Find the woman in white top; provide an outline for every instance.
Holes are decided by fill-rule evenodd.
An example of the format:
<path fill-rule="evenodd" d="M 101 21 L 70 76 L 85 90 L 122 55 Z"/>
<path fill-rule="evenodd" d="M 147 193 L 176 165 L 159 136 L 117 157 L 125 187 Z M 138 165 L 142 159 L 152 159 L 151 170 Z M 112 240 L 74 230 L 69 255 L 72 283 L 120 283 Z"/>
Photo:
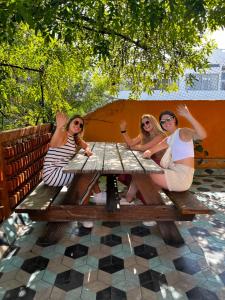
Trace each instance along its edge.
<path fill-rule="evenodd" d="M 189 189 L 193 181 L 194 169 L 194 149 L 193 140 L 201 140 L 207 137 L 206 132 L 202 125 L 195 119 L 188 109 L 186 105 L 180 105 L 177 109 L 178 115 L 179 115 L 187 119 L 191 124 L 193 128 L 177 128 L 178 122 L 176 115 L 170 111 L 165 111 L 161 113 L 159 118 L 160 124 L 163 130 L 167 131 L 170 135 L 161 142 L 145 151 L 143 155 L 146 158 L 150 158 L 154 154 L 163 149 L 167 149 L 170 145 L 171 153 L 171 158 L 167 166 L 164 170 L 164 174 L 150 174 L 151 179 L 160 187 L 172 191 L 184 191 Z M 162 163 L 164 156 L 161 161 Z"/>

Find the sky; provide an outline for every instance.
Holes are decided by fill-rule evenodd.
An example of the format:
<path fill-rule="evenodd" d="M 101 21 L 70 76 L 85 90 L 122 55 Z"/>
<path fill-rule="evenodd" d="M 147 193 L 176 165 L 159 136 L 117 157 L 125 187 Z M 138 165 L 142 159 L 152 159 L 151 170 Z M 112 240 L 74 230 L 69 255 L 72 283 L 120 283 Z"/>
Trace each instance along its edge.
<path fill-rule="evenodd" d="M 215 31 L 212 35 L 212 36 L 216 41 L 218 45 L 218 48 L 223 49 L 225 49 L 225 30 L 217 30 L 219 31 Z"/>

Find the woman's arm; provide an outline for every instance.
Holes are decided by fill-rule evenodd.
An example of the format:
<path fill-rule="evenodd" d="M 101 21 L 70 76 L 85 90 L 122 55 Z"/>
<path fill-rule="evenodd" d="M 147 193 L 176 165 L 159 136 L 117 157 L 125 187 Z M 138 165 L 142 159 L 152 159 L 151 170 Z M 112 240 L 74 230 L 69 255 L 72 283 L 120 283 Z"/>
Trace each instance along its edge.
<path fill-rule="evenodd" d="M 145 144 L 140 144 L 133 146 L 131 146 L 131 149 L 134 150 L 143 151 L 143 152 L 149 149 L 150 148 L 151 148 L 155 145 L 159 143 L 164 139 L 165 139 L 165 136 L 161 134 L 160 134 L 156 136 L 151 140 L 151 141 Z"/>
<path fill-rule="evenodd" d="M 193 127 L 193 129 L 189 128 L 182 128 L 180 131 L 180 138 L 185 141 L 187 141 L 191 139 L 195 139 L 193 140 L 199 139 L 201 140 L 206 138 L 207 136 L 206 130 L 204 128 L 193 116 L 188 109 L 186 105 L 180 105 L 179 107 L 178 105 L 177 111 L 179 115 L 184 117 L 185 118 L 190 122 Z"/>
<path fill-rule="evenodd" d="M 81 140 L 80 144 L 81 148 L 85 150 L 85 155 L 90 156 L 93 154 L 93 153 L 89 147 L 89 145 L 83 140 Z"/>
<path fill-rule="evenodd" d="M 169 145 L 167 143 L 167 138 L 164 138 L 161 142 L 155 145 L 151 148 L 147 150 L 143 153 L 143 157 L 145 158 L 149 158 L 154 154 L 164 149 L 168 148 Z"/>
<path fill-rule="evenodd" d="M 61 112 L 57 112 L 56 117 L 56 129 L 51 139 L 50 143 L 50 147 L 59 147 L 65 144 L 67 137 L 67 133 L 65 129 L 65 127 L 67 123 L 68 119 L 66 115 L 65 114 Z"/>
<path fill-rule="evenodd" d="M 120 130 L 123 137 L 126 143 L 129 147 L 131 147 L 140 143 L 141 142 L 141 138 L 142 137 L 138 136 L 134 138 L 130 138 L 130 137 L 127 132 L 127 128 L 126 130 L 127 125 L 126 121 L 121 121 L 120 126 Z"/>

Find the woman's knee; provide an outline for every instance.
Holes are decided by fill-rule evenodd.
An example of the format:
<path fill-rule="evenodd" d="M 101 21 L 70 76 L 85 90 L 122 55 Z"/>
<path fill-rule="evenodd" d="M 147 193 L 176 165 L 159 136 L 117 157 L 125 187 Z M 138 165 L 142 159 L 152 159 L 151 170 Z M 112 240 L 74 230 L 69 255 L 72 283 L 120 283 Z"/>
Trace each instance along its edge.
<path fill-rule="evenodd" d="M 168 188 L 168 187 L 165 176 L 164 174 L 156 174 L 152 173 L 151 172 L 150 177 L 154 183 L 158 185 L 163 188 Z"/>

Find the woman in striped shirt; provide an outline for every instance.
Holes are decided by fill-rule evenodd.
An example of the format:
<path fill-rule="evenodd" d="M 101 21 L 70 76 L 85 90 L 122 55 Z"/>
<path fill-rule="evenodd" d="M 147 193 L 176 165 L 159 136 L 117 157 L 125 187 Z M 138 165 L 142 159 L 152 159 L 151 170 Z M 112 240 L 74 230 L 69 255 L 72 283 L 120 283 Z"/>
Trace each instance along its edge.
<path fill-rule="evenodd" d="M 44 163 L 43 174 L 43 180 L 47 185 L 52 186 L 62 186 L 70 184 L 75 174 L 65 173 L 62 172 L 64 166 L 66 166 L 71 159 L 79 148 L 83 148 L 85 151 L 85 155 L 89 156 L 93 154 L 92 153 L 89 148 L 87 143 L 82 139 L 82 137 L 84 126 L 84 121 L 82 117 L 78 115 L 73 116 L 68 122 L 67 117 L 63 112 L 58 112 L 56 115 L 56 129 L 54 133 L 50 142 L 50 147 L 46 155 Z"/>

